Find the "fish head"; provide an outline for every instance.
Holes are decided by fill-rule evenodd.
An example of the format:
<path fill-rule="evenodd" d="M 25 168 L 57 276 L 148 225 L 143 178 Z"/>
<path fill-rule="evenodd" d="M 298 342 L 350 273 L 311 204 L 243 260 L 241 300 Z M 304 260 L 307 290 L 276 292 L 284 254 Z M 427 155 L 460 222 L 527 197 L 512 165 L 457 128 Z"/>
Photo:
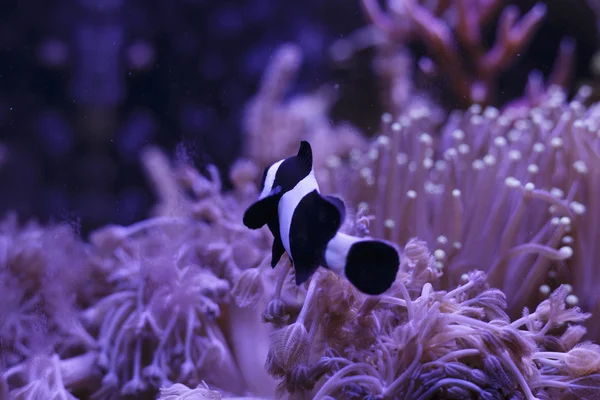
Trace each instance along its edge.
<path fill-rule="evenodd" d="M 313 166 L 312 149 L 308 141 L 302 141 L 296 155 L 280 160 L 265 168 L 262 177 L 260 187 L 260 194 L 258 200 L 249 207 L 245 212 L 243 221 L 245 226 L 251 229 L 258 229 L 265 225 L 273 218 L 278 218 L 277 208 L 282 195 L 291 190 L 303 179 L 311 173 Z"/>

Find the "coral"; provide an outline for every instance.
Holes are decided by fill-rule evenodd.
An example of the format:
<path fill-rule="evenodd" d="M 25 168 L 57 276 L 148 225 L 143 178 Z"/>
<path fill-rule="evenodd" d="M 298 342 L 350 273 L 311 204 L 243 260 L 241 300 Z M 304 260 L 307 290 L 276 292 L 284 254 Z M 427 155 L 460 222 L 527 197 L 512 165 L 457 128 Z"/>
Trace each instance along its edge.
<path fill-rule="evenodd" d="M 248 189 L 247 180 L 256 178 L 256 170 L 246 163 L 238 163 L 231 173 L 237 190 L 226 196 L 221 195 L 221 185 L 217 171 L 211 166 L 212 180 L 204 178 L 184 163 L 174 170 L 165 156 L 156 149 L 147 149 L 144 155 L 145 166 L 156 187 L 159 200 L 154 217 L 128 227 L 110 226 L 96 232 L 91 237 L 92 253 L 98 260 L 109 293 L 84 312 L 83 317 L 90 329 L 97 333 L 100 350 L 98 364 L 104 371 L 103 383 L 93 398 L 105 398 L 115 392 L 125 395 L 141 395 L 153 393 L 160 387 L 176 382 L 197 385 L 203 381 L 240 395 L 245 392 L 245 377 L 238 363 L 244 356 L 233 354 L 232 345 L 242 353 L 247 347 L 236 347 L 240 338 L 231 329 L 229 318 L 235 318 L 236 310 L 229 303 L 232 284 L 237 281 L 242 269 L 255 266 L 266 243 L 261 234 L 248 236 L 241 228 L 240 204 L 249 203 L 248 195 L 256 196 L 256 188 Z M 236 320 L 233 329 L 240 329 L 241 320 Z M 260 314 L 254 314 L 257 322 Z"/>
<path fill-rule="evenodd" d="M 361 398 L 365 396 L 413 398 L 464 398 L 474 393 L 482 398 L 510 397 L 525 398 L 596 397 L 598 347 L 581 342 L 587 330 L 578 324 L 588 322 L 591 337 L 597 338 L 597 327 L 576 305 L 594 312 L 596 297 L 593 291 L 578 292 L 575 277 L 585 275 L 592 286 L 595 252 L 586 240 L 596 237 L 589 208 L 596 204 L 590 196 L 597 179 L 597 106 L 583 107 L 591 91 L 584 85 L 570 103 L 560 86 L 545 87 L 538 74 L 531 74 L 525 97 L 502 110 L 475 104 L 466 111 L 454 111 L 447 117 L 425 97 L 402 101 L 382 117 L 381 132 L 366 151 L 353 151 L 345 161 L 333 156 L 327 161 L 330 187 L 359 211 L 345 226 L 405 245 L 405 256 L 396 289 L 381 297 L 398 308 L 393 309 L 380 299 L 363 298 L 345 282 L 325 272 L 316 275 L 306 289 L 294 287 L 286 260 L 280 263 L 281 272 L 263 319 L 279 328 L 272 336 L 266 369 L 280 380 L 279 394 L 300 398 Z M 244 301 L 259 285 L 259 271 L 247 272 L 248 289 L 239 292 Z M 535 311 L 530 313 L 525 305 L 534 305 Z M 583 255 L 588 261 L 576 261 Z"/>
<path fill-rule="evenodd" d="M 310 280 L 298 317 L 274 333 L 266 367 L 271 374 L 281 379 L 280 394 L 290 394 L 295 398 L 396 398 L 425 399 L 434 398 L 459 399 L 475 395 L 479 398 L 563 398 L 568 395 L 599 396 L 599 389 L 592 383 L 600 370 L 600 346 L 584 343 L 576 345 L 584 332 L 578 324 L 591 316 L 564 305 L 568 292 L 563 285 L 557 289 L 530 314 L 526 308 L 522 318 L 511 323 L 505 311 L 506 297 L 501 291 L 490 288 L 483 272 L 466 273 L 460 285 L 451 290 L 435 290 L 433 286 L 441 275 L 424 242 L 412 239 L 406 244 L 402 258 L 399 278 L 389 292 L 377 297 L 366 296 L 356 291 L 350 284 L 328 272 L 319 272 Z M 562 336 L 553 334 L 558 328 L 565 332 Z M 551 346 L 560 345 L 560 350 Z"/>
<path fill-rule="evenodd" d="M 93 348 L 96 342 L 83 328 L 77 317 L 78 307 L 86 301 L 84 287 L 90 272 L 85 268 L 86 251 L 83 244 L 69 225 L 60 225 L 43 227 L 33 223 L 20 227 L 16 215 L 10 215 L 0 223 L 0 292 L 2 296 L 3 305 L 0 309 L 0 347 L 1 351 L 0 364 L 4 368 L 11 368 L 33 357 L 58 351 L 62 354 L 71 354 L 83 348 Z"/>
<path fill-rule="evenodd" d="M 375 70 L 385 82 L 386 107 L 377 136 L 370 141 L 348 124 L 332 124 L 328 115 L 336 96 L 326 86 L 312 94 L 285 98 L 302 59 L 298 48 L 291 44 L 280 47 L 267 69 L 260 90 L 246 110 L 247 158 L 238 160 L 229 171 L 232 190 L 225 190 L 217 167 L 209 164 L 202 173 L 193 167 L 191 157 L 181 150 L 174 161 L 159 149 L 147 146 L 140 157 L 157 198 L 151 217 L 127 226 L 109 225 L 95 231 L 84 242 L 69 224 L 21 226 L 14 215 L 0 223 L 0 397 L 20 399 L 86 399 L 153 398 L 248 399 L 284 397 L 295 399 L 418 399 L 517 399 L 600 398 L 600 324 L 591 316 L 600 313 L 597 285 L 598 185 L 600 174 L 600 103 L 585 107 L 592 90 L 583 85 L 570 101 L 564 88 L 544 82 L 539 74 L 531 74 L 524 96 L 501 109 L 483 104 L 493 99 L 495 80 L 517 51 L 524 49 L 545 11 L 538 4 L 518 22 L 515 8 L 506 6 L 500 17 L 498 42 L 487 52 L 478 31 L 504 5 L 502 1 L 438 2 L 438 11 L 419 1 L 388 1 L 389 15 L 367 0 L 364 7 L 387 37 L 372 32 L 358 40 L 380 46 Z M 397 280 L 385 294 L 366 297 L 340 276 L 321 268 L 305 284 L 296 286 L 290 258 L 284 255 L 274 269 L 269 267 L 271 235 L 267 228 L 250 231 L 241 224 L 244 210 L 256 199 L 261 168 L 294 152 L 300 139 L 310 140 L 315 150 L 314 167 L 322 190 L 342 196 L 349 209 L 341 231 L 353 235 L 386 239 L 402 250 Z M 447 112 L 413 84 L 411 54 L 404 46 L 399 52 L 391 39 L 403 41 L 416 32 L 440 57 L 457 94 L 474 103 L 464 111 Z M 473 59 L 474 74 L 466 74 L 455 50 L 455 38 Z M 568 70 L 570 48 L 567 42 L 557 65 L 561 83 Z M 422 59 L 421 70 L 434 69 L 434 63 Z"/>
<path fill-rule="evenodd" d="M 33 222 L 21 227 L 15 215 L 9 215 L 0 224 L 0 294 L 2 301 L 0 315 L 0 398 L 23 399 L 57 399 L 74 398 L 72 393 L 82 390 L 98 376 L 94 365 L 96 357 L 96 340 L 83 326 L 79 318 L 80 309 L 91 300 L 88 290 L 88 280 L 91 276 L 87 263 L 87 250 L 71 225 L 41 226 Z"/>
<path fill-rule="evenodd" d="M 161 388 L 159 400 L 182 400 L 186 398 L 191 398 L 211 400 L 222 400 L 221 392 L 210 390 L 206 384 L 199 386 L 193 389 L 181 384 L 175 384 L 167 388 Z"/>
<path fill-rule="evenodd" d="M 467 0 L 424 2 L 417 0 L 391 0 L 386 2 L 388 13 L 383 11 L 376 0 L 362 0 L 363 8 L 368 19 L 376 26 L 383 31 L 392 43 L 404 44 L 416 40 L 422 41 L 428 49 L 427 56 L 422 57 L 418 62 L 421 72 L 430 77 L 442 76 L 451 88 L 455 101 L 467 106 L 474 103 L 486 105 L 495 103 L 498 93 L 498 77 L 515 63 L 518 57 L 525 51 L 546 15 L 546 6 L 541 2 L 536 4 L 519 19 L 519 8 L 502 0 Z M 567 88 L 572 75 L 575 44 L 571 38 L 564 38 L 560 45 L 556 58 L 554 71 L 548 81 L 546 86 L 557 85 Z M 499 13 L 496 41 L 490 48 L 485 48 L 484 31 Z"/>
<path fill-rule="evenodd" d="M 82 355 L 62 360 L 58 354 L 37 358 L 33 358 L 26 363 L 11 368 L 3 375 L 2 379 L 9 380 L 21 379 L 26 385 L 13 390 L 5 394 L 8 398 L 16 400 L 30 400 L 45 399 L 54 400 L 77 399 L 71 392 L 86 387 L 96 379 L 99 372 L 96 368 L 97 353 L 92 351 Z"/>
<path fill-rule="evenodd" d="M 112 270 L 107 280 L 114 285 L 113 293 L 101 300 L 85 312 L 84 316 L 90 327 L 98 332 L 100 350 L 99 365 L 106 370 L 103 382 L 103 392 L 119 386 L 122 394 L 137 394 L 151 387 L 174 380 L 184 382 L 199 382 L 198 374 L 207 374 L 206 379 L 220 383 L 239 380 L 238 372 L 217 321 L 220 314 L 219 304 L 223 302 L 229 290 L 229 283 L 215 276 L 210 269 L 198 264 L 194 257 L 185 256 L 198 250 L 189 247 L 190 242 L 205 240 L 194 224 L 166 218 L 162 220 L 149 220 L 156 230 L 126 237 L 125 247 L 116 247 L 113 251 L 114 256 L 105 258 Z M 201 365 L 212 365 L 210 370 L 202 370 Z M 218 371 L 218 376 L 210 375 L 210 371 Z"/>
<path fill-rule="evenodd" d="M 589 311 L 595 310 L 597 299 L 588 284 L 595 282 L 593 260 L 597 256 L 589 241 L 596 236 L 592 223 L 595 203 L 591 195 L 597 179 L 597 106 L 587 109 L 581 105 L 588 91 L 584 86 L 572 103 L 567 103 L 564 92 L 553 86 L 534 107 L 510 107 L 503 111 L 490 107 L 473 106 L 465 112 L 454 111 L 439 130 L 432 125 L 428 108 L 412 106 L 395 120 L 386 113 L 382 118 L 381 134 L 373 141 L 371 148 L 346 166 L 339 166 L 340 185 L 336 188 L 352 204 L 362 203 L 376 219 L 371 225 L 373 234 L 401 244 L 416 236 L 433 248 L 438 267 L 444 271 L 443 286 L 458 284 L 463 274 L 474 268 L 485 270 L 491 285 L 500 288 L 507 296 L 512 316 L 536 296 L 535 291 L 548 281 L 571 283 Z"/>
<path fill-rule="evenodd" d="M 260 398 L 246 396 L 244 397 L 223 395 L 223 393 L 215 390 L 211 390 L 205 382 L 192 389 L 182 384 L 174 384 L 166 388 L 161 388 L 160 395 L 157 400 L 182 400 L 186 399 L 209 400 L 264 400 Z"/>
<path fill-rule="evenodd" d="M 153 217 L 129 226 L 108 226 L 94 232 L 84 245 L 68 229 L 36 226 L 21 232 L 10 218 L 2 227 L 4 271 L 31 292 L 50 293 L 63 310 L 68 303 L 55 290 L 72 281 L 75 286 L 84 286 L 76 278 L 93 277 L 93 284 L 74 291 L 86 310 L 73 312 L 76 327 L 87 328 L 60 333 L 62 346 L 51 345 L 45 352 L 24 353 L 4 368 L 0 388 L 16 398 L 48 397 L 81 398 L 151 398 L 160 387 L 162 398 L 259 396 L 272 397 L 278 381 L 277 396 L 296 398 L 463 398 L 474 395 L 489 399 L 507 397 L 534 399 L 598 396 L 597 381 L 600 374 L 600 346 L 584 341 L 589 314 L 576 307 L 577 300 L 589 309 L 577 280 L 590 252 L 585 229 L 596 229 L 586 218 L 593 210 L 595 164 L 590 161 L 597 138 L 581 128 L 595 124 L 596 108 L 581 107 L 585 89 L 568 105 L 561 90 L 552 88 L 535 108 L 520 104 L 501 111 L 475 107 L 451 114 L 438 136 L 428 135 L 438 124 L 421 102 L 409 104 L 396 120 L 386 113 L 382 119 L 382 135 L 373 139 L 369 149 L 330 165 L 327 172 L 352 209 L 341 229 L 347 234 L 387 238 L 403 248 L 398 278 L 386 295 L 365 297 L 342 278 L 321 268 L 306 285 L 295 286 L 290 260 L 284 256 L 274 269 L 269 268 L 269 230 L 247 231 L 241 224 L 243 210 L 257 197 L 258 167 L 250 160 L 241 160 L 229 171 L 234 190 L 224 193 L 215 167 L 209 167 L 207 179 L 181 158 L 174 164 L 157 149 L 148 148 L 142 157 L 159 199 Z M 69 263 L 83 269 L 72 276 L 66 269 L 59 272 L 64 282 L 50 280 L 67 253 Z M 567 286 L 565 268 L 574 268 Z M 525 277 L 524 286 L 511 281 Z"/>
<path fill-rule="evenodd" d="M 249 162 L 240 161 L 231 170 L 234 191 L 223 195 L 217 169 L 210 166 L 211 178 L 207 179 L 181 160 L 176 167 L 158 149 L 148 148 L 142 160 L 156 188 L 159 200 L 153 217 L 129 226 L 107 226 L 93 232 L 87 245 L 67 226 L 41 226 L 32 224 L 20 229 L 14 216 L 7 218 L 0 227 L 0 267 L 3 301 L 10 302 L 2 310 L 2 391 L 15 398 L 73 398 L 77 392 L 84 398 L 151 398 L 159 387 L 177 382 L 194 386 L 206 381 L 228 392 L 244 395 L 247 391 L 259 394 L 270 393 L 274 383 L 261 368 L 268 347 L 268 326 L 261 324 L 260 310 L 267 302 L 255 298 L 256 312 L 243 311 L 230 301 L 232 288 L 244 271 L 259 264 L 267 252 L 269 241 L 264 232 L 248 233 L 241 223 L 243 208 L 256 198 L 258 169 Z M 264 338 L 254 339 L 243 333 L 245 328 Z M 73 368 L 79 368 L 80 377 L 74 376 Z M 78 387 L 82 381 L 87 382 L 83 390 Z"/>

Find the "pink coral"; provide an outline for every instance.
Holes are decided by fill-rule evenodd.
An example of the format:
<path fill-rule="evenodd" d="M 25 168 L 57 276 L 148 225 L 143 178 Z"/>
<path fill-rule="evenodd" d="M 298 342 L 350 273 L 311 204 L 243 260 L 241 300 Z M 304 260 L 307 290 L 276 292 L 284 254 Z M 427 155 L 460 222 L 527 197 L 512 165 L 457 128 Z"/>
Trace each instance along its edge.
<path fill-rule="evenodd" d="M 456 100 L 465 106 L 474 103 L 486 105 L 493 104 L 498 92 L 498 77 L 515 63 L 518 56 L 525 51 L 546 15 L 547 7 L 542 3 L 537 3 L 521 17 L 517 6 L 502 0 L 465 0 L 430 2 L 424 2 L 417 0 L 390 0 L 386 2 L 389 12 L 385 12 L 380 8 L 376 0 L 362 0 L 363 9 L 371 22 L 385 33 L 392 42 L 406 43 L 412 40 L 420 40 L 427 46 L 428 56 L 419 59 L 419 66 L 426 75 L 442 75 L 450 85 Z M 553 74 L 549 80 L 548 85 L 559 85 L 566 87 L 571 78 L 575 45 L 573 39 L 565 38 L 560 45 Z M 490 49 L 486 48 L 484 37 L 484 29 L 490 25 L 499 13 L 495 44 Z"/>

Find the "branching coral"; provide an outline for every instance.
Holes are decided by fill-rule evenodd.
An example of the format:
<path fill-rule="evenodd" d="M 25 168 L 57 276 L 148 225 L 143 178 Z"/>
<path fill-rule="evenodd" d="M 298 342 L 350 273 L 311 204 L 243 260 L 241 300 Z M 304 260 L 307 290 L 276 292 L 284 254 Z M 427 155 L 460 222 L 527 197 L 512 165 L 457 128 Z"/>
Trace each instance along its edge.
<path fill-rule="evenodd" d="M 404 43 L 418 38 L 426 45 L 429 57 L 423 57 L 418 64 L 422 71 L 428 76 L 442 75 L 451 87 L 456 99 L 464 105 L 475 103 L 487 105 L 494 102 L 498 93 L 497 81 L 500 74 L 513 65 L 519 55 L 525 51 L 546 15 L 546 6 L 539 2 L 520 18 L 518 6 L 508 5 L 502 0 L 467 0 L 424 2 L 417 0 L 387 0 L 387 13 L 380 8 L 376 0 L 362 0 L 363 9 L 370 21 L 383 31 L 392 42 Z M 571 78 L 575 45 L 573 40 L 567 38 L 562 41 L 557 56 L 554 71 L 547 84 L 566 87 Z M 491 48 L 486 49 L 483 31 L 494 19 L 501 9 L 495 43 Z"/>

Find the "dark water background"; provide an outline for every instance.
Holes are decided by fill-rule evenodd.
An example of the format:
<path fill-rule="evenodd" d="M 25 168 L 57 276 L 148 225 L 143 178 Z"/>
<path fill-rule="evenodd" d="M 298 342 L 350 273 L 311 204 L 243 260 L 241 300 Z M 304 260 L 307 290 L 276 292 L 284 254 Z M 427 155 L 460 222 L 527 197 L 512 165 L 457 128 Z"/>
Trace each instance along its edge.
<path fill-rule="evenodd" d="M 304 50 L 304 63 L 296 91 L 306 92 L 326 82 L 339 83 L 341 99 L 331 118 L 351 120 L 371 134 L 381 109 L 377 95 L 377 82 L 370 69 L 371 51 L 362 52 L 344 69 L 330 64 L 326 51 L 331 43 L 366 24 L 358 0 L 253 0 L 235 1 L 181 0 L 2 0 L 0 7 L 0 141 L 8 150 L 8 160 L 0 172 L 0 215 L 14 209 L 23 218 L 72 220 L 85 232 L 107 223 L 127 224 L 145 217 L 154 199 L 139 165 L 138 152 L 146 144 L 157 144 L 171 152 L 182 145 L 200 168 L 212 162 L 223 170 L 241 153 L 243 134 L 240 121 L 245 103 L 255 93 L 261 75 L 273 51 L 283 42 L 294 41 Z M 577 81 L 588 79 L 590 56 L 597 50 L 595 16 L 582 1 L 549 1 L 549 15 L 527 53 L 520 58 L 513 72 L 503 77 L 504 101 L 521 94 L 529 69 L 536 68 L 548 73 L 561 37 L 571 35 L 578 43 Z M 526 11 L 534 2 L 524 1 L 517 3 Z M 413 51 L 424 50 L 416 44 Z M 490 40 L 495 28 L 490 27 Z"/>

